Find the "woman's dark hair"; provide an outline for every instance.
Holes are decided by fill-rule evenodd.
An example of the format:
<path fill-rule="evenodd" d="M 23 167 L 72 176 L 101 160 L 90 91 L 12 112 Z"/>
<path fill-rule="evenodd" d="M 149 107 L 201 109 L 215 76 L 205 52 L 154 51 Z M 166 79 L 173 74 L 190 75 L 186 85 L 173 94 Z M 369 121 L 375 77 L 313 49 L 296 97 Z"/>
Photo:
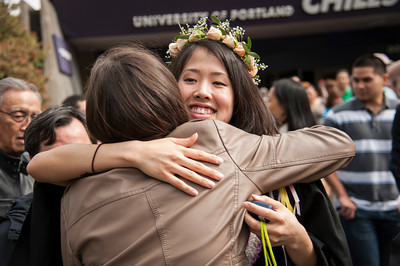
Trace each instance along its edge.
<path fill-rule="evenodd" d="M 274 82 L 272 86 L 275 88 L 274 92 L 276 97 L 279 102 L 285 109 L 287 117 L 285 122 L 287 122 L 289 131 L 300 129 L 306 127 L 310 127 L 316 124 L 316 123 L 310 108 L 308 99 L 304 87 L 298 82 L 294 81 L 291 79 L 281 79 Z"/>
<path fill-rule="evenodd" d="M 86 114 L 90 133 L 97 139 L 104 143 L 119 142 L 130 140 L 150 140 L 164 137 L 177 127 L 189 120 L 189 115 L 181 97 L 176 80 L 159 57 L 148 50 L 138 45 L 122 45 L 110 49 L 100 56 L 93 66 L 87 85 L 87 107 Z"/>
<path fill-rule="evenodd" d="M 197 42 L 186 44 L 182 49 L 174 60 L 171 66 L 171 70 L 176 79 L 178 80 L 185 66 L 190 59 L 196 49 L 203 48 L 218 58 L 222 62 L 226 69 L 232 85 L 234 96 L 234 102 L 232 118 L 229 123 L 230 124 L 247 132 L 260 135 L 265 134 L 273 135 L 278 131 L 277 126 L 272 114 L 265 105 L 260 95 L 258 88 L 254 83 L 245 65 L 237 55 L 229 48 L 225 45 L 216 41 L 208 39 L 204 39 Z"/>

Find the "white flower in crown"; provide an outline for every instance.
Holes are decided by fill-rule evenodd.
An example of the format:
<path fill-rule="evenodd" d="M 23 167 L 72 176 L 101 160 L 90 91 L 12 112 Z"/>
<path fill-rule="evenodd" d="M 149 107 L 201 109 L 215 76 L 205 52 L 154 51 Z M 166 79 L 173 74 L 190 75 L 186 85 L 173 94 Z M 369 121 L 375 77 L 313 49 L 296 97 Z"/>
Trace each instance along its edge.
<path fill-rule="evenodd" d="M 245 31 L 240 27 L 231 28 L 228 20 L 222 22 L 214 16 L 212 17 L 216 24 L 208 27 L 207 22 L 208 18 L 206 17 L 201 18 L 192 28 L 188 24 L 186 29 L 180 26 L 181 32 L 169 46 L 169 50 L 167 52 L 167 58 L 175 58 L 186 44 L 196 42 L 205 39 L 210 39 L 224 44 L 235 52 L 245 64 L 251 76 L 257 85 L 260 81 L 259 76 L 257 76 L 258 70 L 260 69 L 264 70 L 267 66 L 260 62 L 259 56 L 255 53 L 251 51 L 251 41 L 249 37 L 247 39 L 247 44 L 243 39 L 244 33 Z"/>
<path fill-rule="evenodd" d="M 238 54 L 239 57 L 243 57 L 244 56 L 246 52 L 243 46 L 242 42 L 239 42 L 236 47 L 236 48 L 233 49 L 233 51 L 237 54 Z"/>
<path fill-rule="evenodd" d="M 196 31 L 193 31 L 189 37 L 189 42 L 196 42 L 202 39 L 204 39 L 204 33 L 198 30 L 194 30 Z"/>
<path fill-rule="evenodd" d="M 221 39 L 223 34 L 222 34 L 221 30 L 213 26 L 211 26 L 207 34 L 207 37 L 210 39 L 218 41 Z"/>
<path fill-rule="evenodd" d="M 249 62 L 246 62 L 246 67 L 247 65 L 248 70 L 252 77 L 256 76 L 258 72 L 258 69 L 256 65 L 255 59 L 254 57 L 249 55 L 246 60 L 247 61 L 250 61 L 250 64 L 247 63 Z"/>
<path fill-rule="evenodd" d="M 177 45 L 177 49 L 180 51 L 183 47 L 188 41 L 188 39 L 185 39 L 181 38 L 183 39 L 178 39 L 176 43 Z"/>
<path fill-rule="evenodd" d="M 230 35 L 226 35 L 222 42 L 223 43 L 227 46 L 232 49 L 236 48 L 237 44 L 236 40 L 235 39 L 235 38 Z"/>
<path fill-rule="evenodd" d="M 178 55 L 179 51 L 177 44 L 178 43 L 173 42 L 175 43 L 171 43 L 169 44 L 169 48 L 168 52 L 172 55 L 170 56 L 176 57 Z"/>

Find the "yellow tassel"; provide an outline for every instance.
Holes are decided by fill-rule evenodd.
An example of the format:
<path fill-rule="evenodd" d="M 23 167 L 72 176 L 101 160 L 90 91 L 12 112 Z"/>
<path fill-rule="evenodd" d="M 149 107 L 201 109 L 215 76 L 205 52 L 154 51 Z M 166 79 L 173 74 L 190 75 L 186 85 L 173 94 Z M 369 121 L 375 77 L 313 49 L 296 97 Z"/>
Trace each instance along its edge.
<path fill-rule="evenodd" d="M 294 210 L 290 202 L 288 194 L 285 188 L 281 188 L 280 194 L 281 198 L 280 201 L 287 209 L 289 209 L 293 214 Z"/>
<path fill-rule="evenodd" d="M 273 253 L 271 244 L 269 240 L 268 234 L 265 222 L 260 221 L 261 229 L 261 234 L 263 246 L 264 255 L 265 259 L 266 266 L 277 266 L 276 261 Z M 268 253 L 267 250 L 267 246 L 268 248 Z"/>

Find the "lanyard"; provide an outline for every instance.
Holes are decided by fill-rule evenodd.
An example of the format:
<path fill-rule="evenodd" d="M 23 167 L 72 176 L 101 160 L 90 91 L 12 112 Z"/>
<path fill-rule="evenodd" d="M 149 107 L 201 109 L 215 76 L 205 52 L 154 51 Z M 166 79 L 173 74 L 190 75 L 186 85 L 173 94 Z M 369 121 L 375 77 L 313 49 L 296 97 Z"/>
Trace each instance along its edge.
<path fill-rule="evenodd" d="M 270 243 L 269 239 L 265 222 L 261 221 L 260 220 L 261 229 L 261 233 L 263 248 L 266 266 L 275 266 L 277 265 L 276 262 L 272 249 L 271 243 Z M 267 246 L 268 248 L 268 253 L 267 250 Z"/>

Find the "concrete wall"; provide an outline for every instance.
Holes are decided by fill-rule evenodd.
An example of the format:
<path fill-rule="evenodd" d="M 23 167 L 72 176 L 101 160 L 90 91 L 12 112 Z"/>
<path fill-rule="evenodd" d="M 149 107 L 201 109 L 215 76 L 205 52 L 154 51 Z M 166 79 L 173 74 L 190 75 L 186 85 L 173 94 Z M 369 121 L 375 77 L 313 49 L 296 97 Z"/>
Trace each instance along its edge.
<path fill-rule="evenodd" d="M 59 38 L 64 39 L 55 10 L 51 2 L 47 0 L 41 0 L 41 11 L 40 20 L 43 46 L 47 48 L 47 57 L 44 63 L 44 73 L 49 79 L 46 85 L 47 89 L 47 94 L 49 98 L 48 106 L 58 105 L 67 97 L 73 94 L 82 94 L 82 87 L 80 75 L 80 71 L 77 65 L 73 51 L 71 51 L 72 55 L 72 75 L 70 76 L 60 72 L 57 59 L 57 55 L 53 39 L 53 34 L 57 35 Z"/>

